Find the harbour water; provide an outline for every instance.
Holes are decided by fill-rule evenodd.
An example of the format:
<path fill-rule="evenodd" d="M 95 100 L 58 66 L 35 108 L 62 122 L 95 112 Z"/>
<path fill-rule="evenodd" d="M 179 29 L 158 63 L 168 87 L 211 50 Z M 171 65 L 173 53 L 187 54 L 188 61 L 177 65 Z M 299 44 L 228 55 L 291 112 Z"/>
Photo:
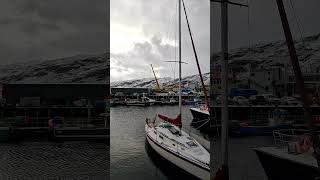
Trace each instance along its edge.
<path fill-rule="evenodd" d="M 111 159 L 110 172 L 111 179 L 121 180 L 130 179 L 153 179 L 157 180 L 174 179 L 195 179 L 194 177 L 173 165 L 161 157 L 149 147 L 145 137 L 144 125 L 146 117 L 152 118 L 157 113 L 169 115 L 173 117 L 177 115 L 177 106 L 161 106 L 139 107 L 130 107 L 121 106 L 111 108 L 111 123 L 110 121 L 111 131 L 110 157 Z M 230 179 L 235 180 L 266 180 L 267 178 L 261 165 L 256 155 L 251 148 L 263 146 L 272 145 L 272 137 L 247 137 L 245 138 L 234 138 L 230 139 Z M 188 106 L 183 106 L 183 126 L 185 130 L 200 133 L 190 127 L 190 124 L 192 117 Z M 219 146 L 219 138 L 216 138 L 215 142 L 216 161 L 218 162 L 220 157 Z"/>
<path fill-rule="evenodd" d="M 67 142 L 61 143 L 49 142 L 43 139 L 32 139 L 16 143 L 0 143 L 0 180 L 41 180 L 45 179 L 62 180 L 76 180 L 83 179 L 87 180 L 91 179 L 108 180 L 110 175 L 109 166 L 109 148 L 105 143 L 73 142 Z"/>
<path fill-rule="evenodd" d="M 149 147 L 145 137 L 144 126 L 146 117 L 153 118 L 156 113 L 160 113 L 173 116 L 177 115 L 177 106 L 161 106 L 139 107 L 130 107 L 120 106 L 111 108 L 111 123 L 110 121 L 111 130 L 110 157 L 109 154 L 109 146 L 103 143 L 75 142 L 65 142 L 61 143 L 49 142 L 42 138 L 36 139 L 25 140 L 15 143 L 0 143 L 0 179 L 96 179 L 100 180 L 109 179 L 109 172 L 111 179 L 119 180 L 134 179 L 153 179 L 157 180 L 176 179 L 195 179 L 193 176 L 171 164 L 160 156 Z M 248 137 L 244 138 L 234 138 L 230 139 L 230 179 L 235 180 L 265 180 L 267 179 L 258 159 L 252 148 L 263 146 L 272 145 L 273 137 Z M 183 126 L 186 132 L 190 131 L 200 133 L 190 127 L 192 117 L 188 106 L 183 106 Z M 218 163 L 220 157 L 218 137 L 215 140 L 215 158 Z M 109 159 L 110 161 L 110 170 L 109 167 Z"/>

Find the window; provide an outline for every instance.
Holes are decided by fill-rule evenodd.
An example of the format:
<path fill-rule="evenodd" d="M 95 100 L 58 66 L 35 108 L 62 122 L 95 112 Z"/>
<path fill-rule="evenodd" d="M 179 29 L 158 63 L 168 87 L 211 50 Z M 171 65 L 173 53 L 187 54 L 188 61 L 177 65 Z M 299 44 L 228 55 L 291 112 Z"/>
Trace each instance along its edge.
<path fill-rule="evenodd" d="M 190 147 L 197 147 L 198 145 L 192 141 L 188 141 L 190 142 L 186 142 L 189 146 Z"/>

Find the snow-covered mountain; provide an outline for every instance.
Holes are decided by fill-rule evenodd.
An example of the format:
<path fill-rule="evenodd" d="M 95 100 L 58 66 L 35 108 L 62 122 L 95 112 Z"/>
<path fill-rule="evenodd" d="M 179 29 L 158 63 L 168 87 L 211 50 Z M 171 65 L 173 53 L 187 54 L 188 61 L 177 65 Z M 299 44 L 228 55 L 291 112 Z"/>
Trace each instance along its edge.
<path fill-rule="evenodd" d="M 9 82 L 20 83 L 80 83 L 84 82 L 89 83 L 101 83 L 106 82 L 106 77 L 109 73 L 109 54 L 105 53 L 106 54 L 92 55 L 81 55 L 52 60 L 40 61 L 35 61 L 24 63 L 18 63 L 0 66 L 0 82 L 3 83 Z M 230 55 L 230 65 L 234 68 L 240 71 L 245 71 L 248 64 L 251 64 L 253 68 L 256 67 L 263 66 L 267 68 L 275 65 L 279 65 L 289 63 L 289 55 L 285 41 L 276 41 L 274 42 L 257 44 L 249 48 L 248 47 L 231 50 Z M 320 72 L 320 34 L 306 37 L 302 40 L 300 40 L 295 43 L 301 66 L 303 70 L 318 72 Z M 111 86 L 116 87 L 154 87 L 156 84 L 154 78 L 146 78 L 148 79 L 143 79 L 115 82 L 111 82 Z M 160 78 L 159 80 L 161 85 L 164 86 L 177 82 L 178 81 L 171 78 Z M 199 82 L 199 75 L 191 75 L 193 76 L 184 77 L 182 81 L 191 82 Z M 208 85 L 209 83 L 209 73 L 205 73 L 204 79 Z M 219 53 L 214 58 L 217 64 L 220 57 Z"/>
<path fill-rule="evenodd" d="M 147 78 L 143 79 L 140 79 L 123 81 L 111 82 L 111 87 L 136 87 L 151 88 L 156 87 L 156 82 L 154 78 Z M 166 77 L 164 78 L 160 78 L 158 79 L 160 86 L 164 87 L 167 86 L 171 85 L 176 84 L 178 83 L 178 79 L 173 80 L 175 79 L 167 77 Z M 191 83 L 197 82 L 195 83 L 200 83 L 200 79 L 199 75 L 190 75 L 192 76 L 183 77 L 182 80 L 183 82 L 187 83 Z M 206 73 L 202 75 L 205 82 L 205 84 L 209 85 L 209 73 Z"/>
<path fill-rule="evenodd" d="M 281 40 L 282 41 L 278 41 L 267 43 L 263 43 L 257 44 L 249 48 L 248 47 L 235 49 L 230 51 L 230 64 L 232 67 L 239 68 L 244 66 L 250 63 L 254 67 L 262 66 L 266 68 L 277 65 L 291 64 L 287 46 L 285 41 Z M 319 34 L 311 36 L 306 37 L 299 41 L 295 41 L 295 45 L 298 57 L 302 71 L 311 71 L 315 72 L 320 70 L 320 32 Z M 216 64 L 221 59 L 220 54 L 215 55 Z"/>
<path fill-rule="evenodd" d="M 244 73 L 248 70 L 248 64 L 251 64 L 252 68 L 262 67 L 267 68 L 278 65 L 290 64 L 290 59 L 286 42 L 282 40 L 268 43 L 263 43 L 257 44 L 251 47 L 246 47 L 242 48 L 234 49 L 230 51 L 230 65 L 233 70 Z M 302 40 L 296 41 L 295 44 L 302 71 L 320 72 L 320 34 L 315 35 L 306 37 Z M 117 82 L 111 82 L 111 87 L 155 87 L 156 83 L 154 79 L 150 78 L 151 79 L 142 79 L 125 81 Z M 200 79 L 198 75 L 191 75 L 193 76 L 184 77 L 182 81 L 191 82 L 200 82 Z M 159 83 L 163 86 L 169 85 L 178 82 L 168 78 L 161 78 Z M 214 60 L 218 66 L 221 57 L 219 53 L 217 53 L 213 60 Z M 205 73 L 203 76 L 205 81 L 205 84 L 209 85 L 209 73 Z"/>
<path fill-rule="evenodd" d="M 58 59 L 43 61 L 35 61 L 24 63 L 17 63 L 8 65 L 4 65 L 0 66 L 0 82 L 5 83 L 68 83 L 80 83 L 84 82 L 89 83 L 98 83 L 105 82 L 109 69 L 106 69 L 109 67 L 108 60 L 107 60 L 109 56 L 106 52 L 105 54 L 95 55 L 80 55 Z"/>

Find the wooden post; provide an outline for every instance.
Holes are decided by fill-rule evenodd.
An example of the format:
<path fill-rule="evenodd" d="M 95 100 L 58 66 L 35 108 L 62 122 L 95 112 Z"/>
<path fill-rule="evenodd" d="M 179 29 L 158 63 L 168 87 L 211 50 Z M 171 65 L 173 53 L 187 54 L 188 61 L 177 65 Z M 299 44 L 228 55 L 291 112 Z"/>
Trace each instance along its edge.
<path fill-rule="evenodd" d="M 230 179 L 229 178 L 228 156 L 228 133 L 229 119 L 228 114 L 229 116 L 228 109 L 228 56 L 228 0 L 221 0 L 221 46 L 222 50 L 221 69 L 222 97 L 221 99 L 222 101 L 221 117 L 222 117 L 221 121 L 222 125 L 221 136 L 221 140 L 222 162 L 222 169 L 225 174 L 225 176 L 226 180 Z"/>

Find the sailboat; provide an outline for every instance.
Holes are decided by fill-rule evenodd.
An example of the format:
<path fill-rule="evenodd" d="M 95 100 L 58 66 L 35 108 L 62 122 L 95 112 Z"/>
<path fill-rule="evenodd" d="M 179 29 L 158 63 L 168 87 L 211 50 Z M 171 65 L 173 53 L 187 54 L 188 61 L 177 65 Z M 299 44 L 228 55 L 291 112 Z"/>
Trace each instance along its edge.
<path fill-rule="evenodd" d="M 170 118 L 161 114 L 157 114 L 153 120 L 147 118 L 145 125 L 146 138 L 152 149 L 153 149 L 159 154 L 170 162 L 181 168 L 186 171 L 195 176 L 201 179 L 210 179 L 210 154 L 204 147 L 188 134 L 182 130 L 182 119 L 181 108 L 182 104 L 181 93 L 181 3 L 184 0 L 179 0 L 179 93 L 179 115 L 175 118 Z"/>
<path fill-rule="evenodd" d="M 259 147 L 254 149 L 263 167 L 268 178 L 276 180 L 288 179 L 295 180 L 310 180 L 319 179 L 320 175 L 319 164 L 320 164 L 319 145 L 319 133 L 315 128 L 310 113 L 310 105 L 305 88 L 304 82 L 300 67 L 299 62 L 287 17 L 283 1 L 281 0 L 276 0 L 284 32 L 295 77 L 296 82 L 300 93 L 304 110 L 304 116 L 309 125 L 309 131 L 301 130 L 282 130 L 274 131 L 274 142 L 275 146 L 267 147 Z"/>

